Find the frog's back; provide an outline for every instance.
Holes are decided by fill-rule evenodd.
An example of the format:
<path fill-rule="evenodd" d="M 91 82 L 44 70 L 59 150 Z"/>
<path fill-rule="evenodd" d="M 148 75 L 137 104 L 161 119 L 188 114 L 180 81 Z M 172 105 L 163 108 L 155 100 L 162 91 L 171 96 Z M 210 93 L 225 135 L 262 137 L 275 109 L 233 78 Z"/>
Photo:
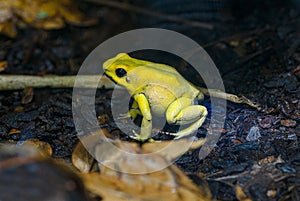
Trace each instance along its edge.
<path fill-rule="evenodd" d="M 174 93 L 174 96 L 181 97 L 181 96 L 185 96 L 194 97 L 199 93 L 197 89 L 193 86 L 174 68 L 167 65 L 161 64 L 150 65 L 152 64 L 148 65 L 143 65 L 135 68 L 133 72 L 130 72 L 129 75 L 131 74 L 132 76 L 137 78 L 136 81 L 140 83 L 136 85 L 143 86 L 141 85 L 148 86 L 154 86 L 162 92 L 165 90 Z"/>

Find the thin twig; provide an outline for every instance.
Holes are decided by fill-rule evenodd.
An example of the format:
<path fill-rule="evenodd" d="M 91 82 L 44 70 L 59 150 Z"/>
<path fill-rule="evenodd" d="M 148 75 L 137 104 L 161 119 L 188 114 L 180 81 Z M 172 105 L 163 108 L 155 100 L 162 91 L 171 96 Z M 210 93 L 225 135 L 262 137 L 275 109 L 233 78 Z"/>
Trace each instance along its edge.
<path fill-rule="evenodd" d="M 200 87 L 197 87 L 202 93 L 208 96 L 218 98 L 223 99 L 236 103 L 243 103 L 255 108 L 259 108 L 260 105 L 256 103 L 253 102 L 247 98 L 243 96 L 240 97 L 236 95 L 228 93 L 226 93 L 222 91 L 214 89 L 208 89 Z"/>
<path fill-rule="evenodd" d="M 54 88 L 71 88 L 75 87 L 80 88 L 101 88 L 112 89 L 116 86 L 110 79 L 104 76 L 103 77 L 99 76 L 86 75 L 74 76 L 56 76 L 52 75 L 42 76 L 17 75 L 0 75 L 0 90 L 16 90 L 28 88 L 30 87 L 37 88 L 49 87 Z M 209 96 L 228 100 L 237 103 L 244 103 L 256 108 L 260 105 L 254 103 L 248 99 L 244 97 L 239 97 L 235 95 L 226 93 L 218 90 L 212 89 L 208 89 L 197 87 L 202 93 Z"/>
<path fill-rule="evenodd" d="M 272 29 L 273 28 L 267 27 L 265 28 L 252 30 L 243 32 L 228 36 L 221 38 L 215 41 L 213 41 L 203 45 L 202 47 L 205 48 L 215 45 L 221 42 L 229 41 L 235 39 L 237 39 L 243 37 L 248 37 L 248 36 L 253 34 L 258 35 L 263 33 Z"/>
<path fill-rule="evenodd" d="M 244 67 L 247 65 L 241 65 L 256 57 L 269 51 L 273 49 L 272 45 L 267 47 L 262 49 L 258 51 L 248 55 L 237 61 L 233 68 L 231 68 L 225 72 L 223 74 L 222 72 L 222 77 L 224 77 L 231 73 L 236 72 L 238 70 L 242 70 L 240 69 Z"/>
<path fill-rule="evenodd" d="M 41 76 L 19 75 L 0 75 L 0 90 L 17 90 L 31 87 L 36 88 L 50 87 L 53 88 L 73 88 L 76 79 L 76 87 L 87 88 L 93 88 L 96 86 L 99 88 L 105 87 L 106 88 L 113 88 L 114 84 L 109 79 L 105 77 L 101 77 L 101 83 L 100 80 L 100 76 L 61 76 L 51 75 Z"/>
<path fill-rule="evenodd" d="M 94 3 L 101 4 L 107 6 L 116 8 L 129 11 L 143 14 L 159 18 L 164 19 L 170 21 L 186 24 L 197 27 L 205 29 L 211 30 L 214 28 L 212 24 L 197 21 L 185 19 L 172 15 L 165 14 L 160 12 L 152 11 L 147 9 L 132 5 L 129 4 L 124 2 L 120 2 L 109 0 L 85 0 L 92 3 Z"/>

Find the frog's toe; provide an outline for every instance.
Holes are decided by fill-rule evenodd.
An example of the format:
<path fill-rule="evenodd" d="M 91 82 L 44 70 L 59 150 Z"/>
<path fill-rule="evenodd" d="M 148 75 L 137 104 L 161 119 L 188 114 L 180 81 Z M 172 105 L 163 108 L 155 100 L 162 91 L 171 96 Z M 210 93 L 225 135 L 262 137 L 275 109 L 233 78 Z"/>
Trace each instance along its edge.
<path fill-rule="evenodd" d="M 188 137 L 190 135 L 174 135 L 177 136 L 173 139 L 176 140 L 180 139 L 184 137 Z M 192 138 L 193 137 L 193 133 L 189 134 L 192 135 L 190 137 Z"/>
<path fill-rule="evenodd" d="M 131 118 L 131 116 L 129 112 L 121 114 L 116 118 L 119 120 L 129 118 Z"/>
<path fill-rule="evenodd" d="M 142 137 L 142 136 L 134 131 L 133 130 L 133 135 L 130 135 L 131 138 L 135 140 L 143 142 L 149 139 L 147 138 Z"/>
<path fill-rule="evenodd" d="M 138 141 L 143 142 L 149 139 L 145 138 L 142 138 L 142 137 L 138 135 L 139 136 L 130 136 L 131 138 Z"/>
<path fill-rule="evenodd" d="M 133 132 L 134 134 L 130 136 L 132 139 L 142 142 L 146 142 L 145 141 L 152 143 L 155 142 L 159 142 L 159 140 L 156 140 L 152 138 L 147 138 L 143 137 L 139 134 L 134 131 Z"/>

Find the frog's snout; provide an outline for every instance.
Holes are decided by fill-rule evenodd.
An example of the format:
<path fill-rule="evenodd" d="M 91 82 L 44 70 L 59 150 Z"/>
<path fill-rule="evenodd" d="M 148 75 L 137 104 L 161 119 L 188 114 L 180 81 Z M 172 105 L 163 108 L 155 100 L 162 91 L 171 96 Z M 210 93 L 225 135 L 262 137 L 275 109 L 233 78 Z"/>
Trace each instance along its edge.
<path fill-rule="evenodd" d="M 129 56 L 125 53 L 119 53 L 118 55 L 105 61 L 103 64 L 103 69 L 105 70 L 109 68 L 114 63 L 118 60 L 120 59 L 129 58 Z"/>

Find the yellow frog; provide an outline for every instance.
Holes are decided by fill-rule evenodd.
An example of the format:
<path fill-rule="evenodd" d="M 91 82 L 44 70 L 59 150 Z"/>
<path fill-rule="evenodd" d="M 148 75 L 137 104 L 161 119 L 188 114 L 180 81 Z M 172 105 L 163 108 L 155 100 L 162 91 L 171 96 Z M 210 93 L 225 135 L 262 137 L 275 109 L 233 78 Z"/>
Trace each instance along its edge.
<path fill-rule="evenodd" d="M 182 77 L 175 68 L 167 65 L 136 59 L 124 53 L 120 53 L 115 57 L 110 59 L 103 63 L 104 73 L 113 81 L 119 85 L 123 86 L 128 90 L 134 101 L 127 115 L 133 119 L 140 115 L 142 116 L 141 130 L 139 135 L 133 136 L 135 140 L 145 141 L 151 136 L 152 128 L 152 114 L 165 118 L 169 124 L 182 125 L 188 125 L 188 127 L 175 133 L 168 133 L 174 135 L 176 139 L 192 134 L 202 125 L 205 120 L 208 113 L 205 107 L 197 104 L 198 100 L 203 99 L 204 94 L 212 97 L 225 99 L 237 103 L 245 103 L 252 107 L 259 108 L 259 104 L 254 103 L 245 97 L 239 97 L 233 94 L 229 94 L 215 89 L 208 89 L 196 87 Z"/>
<path fill-rule="evenodd" d="M 178 73 L 176 69 L 168 65 L 150 62 L 133 58 L 123 52 L 103 63 L 104 74 L 117 84 L 123 86 L 127 89 L 134 100 L 128 114 L 132 119 L 136 118 L 138 114 L 142 116 L 141 130 L 139 135 L 132 137 L 137 140 L 144 141 L 148 139 L 151 135 L 152 129 L 152 114 L 167 118 L 165 119 L 169 124 L 182 125 L 190 124 L 188 127 L 175 133 L 169 133 L 172 135 L 176 136 L 176 139 L 192 134 L 202 125 L 205 120 L 208 113 L 206 108 L 203 106 L 194 104 L 198 99 L 203 99 L 204 95 L 194 86 L 186 80 Z"/>

